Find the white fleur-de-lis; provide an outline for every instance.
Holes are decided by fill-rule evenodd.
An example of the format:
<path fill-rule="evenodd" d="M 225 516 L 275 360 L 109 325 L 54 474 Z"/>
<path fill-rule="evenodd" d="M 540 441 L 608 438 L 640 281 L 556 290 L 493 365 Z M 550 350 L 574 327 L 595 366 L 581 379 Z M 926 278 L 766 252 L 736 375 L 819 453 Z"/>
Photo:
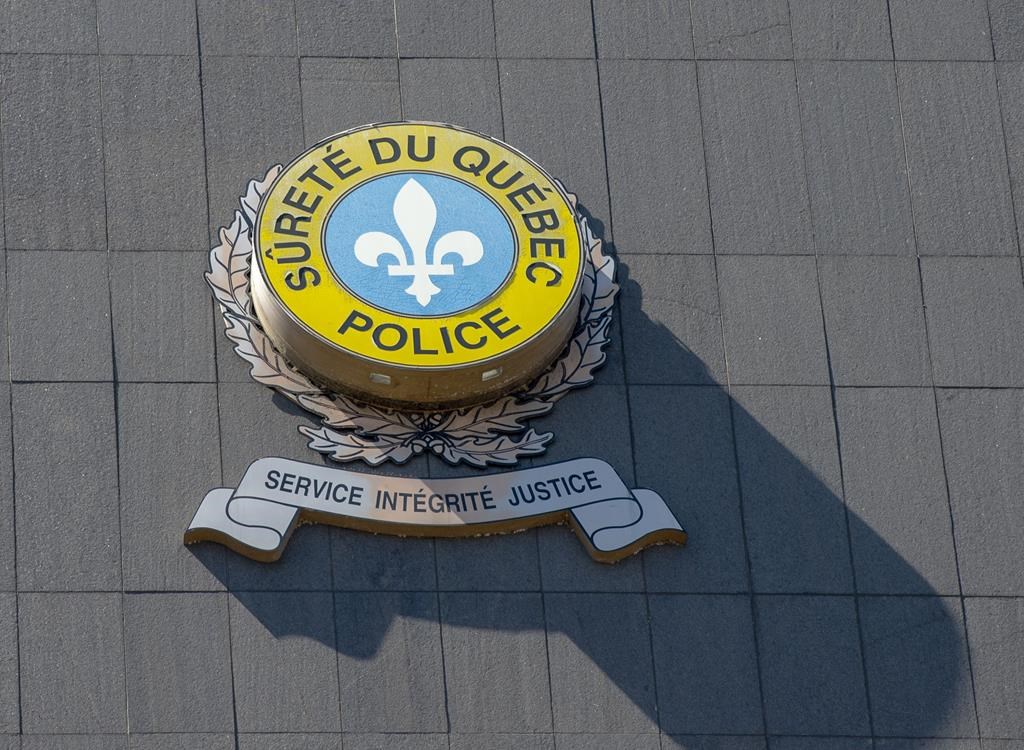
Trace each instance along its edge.
<path fill-rule="evenodd" d="M 455 274 L 454 265 L 443 262 L 449 254 L 459 255 L 463 266 L 473 265 L 483 257 L 484 249 L 480 239 L 470 231 L 452 231 L 441 236 L 432 247 L 428 263 L 428 246 L 436 224 L 437 207 L 430 193 L 413 178 L 409 178 L 397 193 L 393 205 L 394 218 L 411 252 L 411 263 L 401 240 L 385 232 L 374 231 L 363 233 L 355 240 L 354 251 L 356 258 L 367 266 L 378 267 L 381 255 L 393 257 L 396 262 L 387 266 L 389 276 L 412 276 L 412 281 L 404 291 L 414 297 L 421 306 L 426 307 L 434 295 L 442 291 L 432 281 L 432 276 L 449 276 Z"/>

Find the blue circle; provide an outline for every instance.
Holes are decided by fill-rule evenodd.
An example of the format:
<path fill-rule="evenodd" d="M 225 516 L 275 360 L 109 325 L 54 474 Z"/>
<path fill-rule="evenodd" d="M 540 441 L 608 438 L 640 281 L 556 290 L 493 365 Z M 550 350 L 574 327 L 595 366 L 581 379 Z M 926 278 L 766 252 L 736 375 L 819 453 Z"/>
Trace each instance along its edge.
<path fill-rule="evenodd" d="M 508 277 L 516 258 L 515 238 L 507 219 L 494 202 L 483 193 L 456 179 L 438 175 L 405 172 L 372 179 L 349 192 L 335 206 L 324 228 L 324 242 L 327 259 L 336 276 L 352 293 L 375 306 L 396 314 L 415 316 L 435 316 L 451 314 L 475 306 L 492 295 Z M 419 231 L 419 245 L 430 271 L 415 286 L 417 260 L 412 249 L 418 234 L 406 237 L 399 225 L 410 228 L 410 214 L 416 214 L 412 222 Z M 356 253 L 357 244 L 364 252 Z M 404 200 L 396 201 L 401 192 Z"/>

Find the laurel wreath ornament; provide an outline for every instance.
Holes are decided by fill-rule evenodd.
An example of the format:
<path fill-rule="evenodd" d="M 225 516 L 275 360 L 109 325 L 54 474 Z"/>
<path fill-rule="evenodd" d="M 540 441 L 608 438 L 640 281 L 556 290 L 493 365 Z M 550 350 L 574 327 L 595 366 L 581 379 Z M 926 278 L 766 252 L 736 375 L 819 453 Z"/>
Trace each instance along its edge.
<path fill-rule="evenodd" d="M 320 427 L 299 426 L 299 431 L 309 438 L 309 447 L 337 462 L 363 461 L 375 466 L 389 461 L 400 464 L 421 453 L 430 452 L 452 464 L 464 463 L 478 467 L 513 464 L 524 457 L 542 454 L 554 436 L 529 427 L 525 421 L 547 414 L 567 392 L 591 384 L 595 370 L 604 364 L 614 301 L 617 291 L 614 260 L 603 252 L 603 241 L 594 235 L 573 194 L 567 193 L 587 249 L 581 307 L 572 339 L 554 364 L 527 387 L 483 405 L 449 411 L 405 412 L 359 402 L 339 393 L 327 392 L 296 369 L 276 350 L 254 314 L 250 296 L 250 267 L 254 250 L 253 233 L 259 205 L 283 167 L 276 165 L 260 180 L 251 180 L 229 227 L 219 229 L 220 244 L 210 250 L 210 271 L 205 275 L 222 313 L 228 338 L 233 342 L 235 352 L 250 365 L 250 376 L 321 419 Z"/>

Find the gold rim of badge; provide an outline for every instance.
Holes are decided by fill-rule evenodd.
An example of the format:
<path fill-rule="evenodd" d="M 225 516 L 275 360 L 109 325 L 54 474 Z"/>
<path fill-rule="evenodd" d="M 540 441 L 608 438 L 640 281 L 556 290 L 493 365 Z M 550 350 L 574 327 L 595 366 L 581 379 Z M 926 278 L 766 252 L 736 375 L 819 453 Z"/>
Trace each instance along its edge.
<path fill-rule="evenodd" d="M 253 234 L 256 262 L 251 281 L 254 308 L 273 345 L 323 386 L 373 402 L 412 410 L 463 406 L 493 399 L 531 381 L 552 363 L 571 337 L 578 315 L 586 257 L 574 209 L 558 183 L 530 158 L 496 139 L 454 126 L 425 122 L 400 122 L 371 125 L 334 135 L 313 146 L 281 171 L 260 206 Z"/>

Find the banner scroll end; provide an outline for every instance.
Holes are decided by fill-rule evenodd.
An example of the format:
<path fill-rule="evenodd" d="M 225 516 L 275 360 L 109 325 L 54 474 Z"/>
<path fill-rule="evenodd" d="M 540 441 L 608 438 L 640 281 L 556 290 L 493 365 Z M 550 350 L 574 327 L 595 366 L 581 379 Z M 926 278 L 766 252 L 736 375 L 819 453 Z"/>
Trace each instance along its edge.
<path fill-rule="evenodd" d="M 228 506 L 235 498 L 231 489 L 217 488 L 206 494 L 184 534 L 183 541 L 186 546 L 205 541 L 220 544 L 243 556 L 262 562 L 273 562 L 280 559 L 298 515 L 297 509 L 289 508 L 282 514 L 274 504 L 255 503 L 256 507 L 264 506 L 269 515 L 262 525 L 251 525 L 234 520 L 228 512 Z M 283 524 L 286 530 L 283 534 L 273 526 Z M 273 516 L 285 516 L 279 520 Z"/>
<path fill-rule="evenodd" d="M 184 532 L 184 545 L 191 546 L 200 542 L 210 542 L 222 545 L 240 555 L 258 562 L 266 563 L 275 562 L 281 558 L 285 547 L 283 543 L 278 545 L 272 549 L 261 549 L 244 544 L 233 536 L 220 530 L 201 527 L 190 527 Z"/>
<path fill-rule="evenodd" d="M 595 530 L 588 538 L 585 532 L 580 535 L 591 556 L 599 562 L 613 563 L 635 554 L 645 548 L 661 545 L 684 546 L 689 537 L 662 497 L 652 490 L 639 488 L 632 490 L 633 499 L 642 509 L 641 515 L 634 524 Z"/>
<path fill-rule="evenodd" d="M 584 544 L 589 554 L 595 561 L 608 564 L 614 564 L 634 555 L 645 549 L 663 545 L 680 546 L 685 546 L 688 540 L 688 534 L 681 528 L 653 531 L 625 546 L 611 550 L 601 550 L 584 538 Z"/>

